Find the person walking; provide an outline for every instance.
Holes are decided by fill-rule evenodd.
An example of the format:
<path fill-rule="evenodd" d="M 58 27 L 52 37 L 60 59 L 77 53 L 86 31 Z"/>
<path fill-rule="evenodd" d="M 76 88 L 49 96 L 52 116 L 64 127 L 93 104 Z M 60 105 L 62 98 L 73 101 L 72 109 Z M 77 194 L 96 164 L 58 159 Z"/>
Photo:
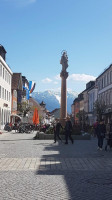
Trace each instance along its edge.
<path fill-rule="evenodd" d="M 105 137 L 106 129 L 106 127 L 103 120 L 101 120 L 97 127 L 97 131 L 98 145 L 98 149 L 101 150 L 102 150 L 104 137 Z"/>
<path fill-rule="evenodd" d="M 63 128 L 60 122 L 59 123 L 59 119 L 57 119 L 56 122 L 56 124 L 54 128 L 54 142 L 55 144 L 58 137 L 59 141 L 60 139 L 62 143 L 62 140 L 60 136 L 60 131 L 62 127 L 63 130 Z"/>
<path fill-rule="evenodd" d="M 94 131 L 94 137 L 98 136 L 97 135 L 97 131 L 98 121 L 97 119 L 96 121 L 93 125 Z"/>
<path fill-rule="evenodd" d="M 68 144 L 68 137 L 71 141 L 73 145 L 73 141 L 74 142 L 72 137 L 71 134 L 73 127 L 72 129 L 72 124 L 69 117 L 67 117 L 65 127 L 65 144 Z"/>

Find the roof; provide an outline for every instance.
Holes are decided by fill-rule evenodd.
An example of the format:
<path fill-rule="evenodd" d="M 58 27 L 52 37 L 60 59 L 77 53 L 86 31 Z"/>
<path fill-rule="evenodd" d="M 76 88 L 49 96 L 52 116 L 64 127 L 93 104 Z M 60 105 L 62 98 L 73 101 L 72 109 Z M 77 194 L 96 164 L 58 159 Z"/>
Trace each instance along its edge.
<path fill-rule="evenodd" d="M 34 106 L 41 107 L 40 105 L 34 98 L 30 97 L 29 100 L 29 102 L 33 103 Z"/>
<path fill-rule="evenodd" d="M 12 89 L 15 90 L 22 90 L 22 77 L 21 73 L 13 73 L 12 78 Z"/>
<path fill-rule="evenodd" d="M 4 47 L 0 44 L 0 48 L 6 53 L 7 53 Z"/>
<path fill-rule="evenodd" d="M 104 70 L 96 79 L 97 79 L 101 76 L 112 67 L 112 64 L 110 64 L 109 67 L 108 67 L 105 69 Z"/>
<path fill-rule="evenodd" d="M 22 78 L 23 84 L 27 83 L 28 86 L 29 84 L 29 83 L 25 76 L 22 76 Z"/>
<path fill-rule="evenodd" d="M 40 106 L 45 106 L 46 105 L 43 100 L 40 104 Z"/>

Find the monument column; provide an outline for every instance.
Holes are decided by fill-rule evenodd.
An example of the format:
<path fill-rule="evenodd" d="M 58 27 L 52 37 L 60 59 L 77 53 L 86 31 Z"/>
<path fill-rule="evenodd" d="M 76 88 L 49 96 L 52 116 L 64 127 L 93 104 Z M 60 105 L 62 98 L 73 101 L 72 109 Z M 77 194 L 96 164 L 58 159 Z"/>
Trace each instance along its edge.
<path fill-rule="evenodd" d="M 68 76 L 68 72 L 66 70 L 68 66 L 68 60 L 67 53 L 64 51 L 61 58 L 60 64 L 62 64 L 62 70 L 60 74 L 61 80 L 61 102 L 60 117 L 60 121 L 62 124 L 63 125 L 65 124 L 65 120 L 67 116 L 67 85 L 66 80 Z"/>

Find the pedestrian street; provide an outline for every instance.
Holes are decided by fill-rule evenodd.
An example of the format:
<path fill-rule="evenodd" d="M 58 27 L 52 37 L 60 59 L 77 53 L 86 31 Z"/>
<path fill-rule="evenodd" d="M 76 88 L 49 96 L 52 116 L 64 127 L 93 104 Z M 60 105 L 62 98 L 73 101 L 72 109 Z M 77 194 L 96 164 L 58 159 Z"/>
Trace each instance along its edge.
<path fill-rule="evenodd" d="M 95 137 L 90 140 L 76 140 L 73 145 L 69 140 L 69 145 L 62 144 L 58 141 L 55 145 L 52 140 L 33 140 L 35 133 L 27 134 L 9 133 L 3 133 L 0 137 L 0 200 L 27 199 L 39 200 L 43 199 L 44 200 L 48 199 L 55 200 L 59 199 L 63 200 L 65 199 L 70 200 L 81 199 L 88 199 L 92 200 L 99 199 L 112 199 L 111 189 L 112 187 L 112 150 L 104 151 L 97 151 L 97 141 Z"/>

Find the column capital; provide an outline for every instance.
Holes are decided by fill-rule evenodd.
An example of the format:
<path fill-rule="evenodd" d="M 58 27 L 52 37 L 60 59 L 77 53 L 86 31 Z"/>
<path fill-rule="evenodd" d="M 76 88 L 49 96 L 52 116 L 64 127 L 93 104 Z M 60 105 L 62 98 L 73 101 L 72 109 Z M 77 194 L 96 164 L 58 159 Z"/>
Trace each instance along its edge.
<path fill-rule="evenodd" d="M 68 76 L 68 72 L 64 71 L 61 71 L 60 75 L 61 79 L 63 76 L 66 80 Z"/>

